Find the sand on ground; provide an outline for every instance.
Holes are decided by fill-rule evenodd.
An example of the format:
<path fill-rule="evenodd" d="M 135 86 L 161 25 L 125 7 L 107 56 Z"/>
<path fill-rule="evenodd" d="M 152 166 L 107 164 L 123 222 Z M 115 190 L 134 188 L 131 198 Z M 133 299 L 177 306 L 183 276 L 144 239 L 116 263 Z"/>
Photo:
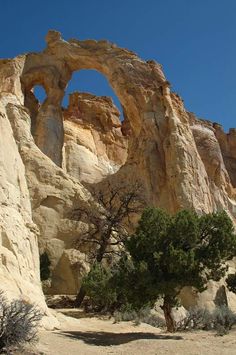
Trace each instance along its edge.
<path fill-rule="evenodd" d="M 137 355 L 156 354 L 160 355 L 164 354 L 187 355 L 236 355 L 236 329 L 232 329 L 228 335 L 222 336 L 216 336 L 215 332 L 204 331 L 184 332 L 172 334 L 167 333 L 162 330 L 143 323 L 137 326 L 130 322 L 114 323 L 113 319 L 93 317 L 76 319 L 69 317 L 65 317 L 66 320 L 62 329 L 54 331 L 40 331 L 39 336 L 39 342 L 37 347 L 41 354 L 52 355 L 89 355 L 108 354 Z"/>

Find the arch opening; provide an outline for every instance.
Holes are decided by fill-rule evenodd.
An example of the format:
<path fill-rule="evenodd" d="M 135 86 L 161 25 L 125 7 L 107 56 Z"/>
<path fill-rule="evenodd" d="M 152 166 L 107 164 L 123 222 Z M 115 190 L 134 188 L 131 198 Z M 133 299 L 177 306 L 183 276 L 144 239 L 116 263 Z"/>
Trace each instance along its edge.
<path fill-rule="evenodd" d="M 43 86 L 41 85 L 35 85 L 31 91 L 32 91 L 35 97 L 41 105 L 44 102 L 47 97 L 46 91 L 45 90 Z"/>
<path fill-rule="evenodd" d="M 37 118 L 40 108 L 47 98 L 47 94 L 45 89 L 42 85 L 36 84 L 38 85 L 34 85 L 31 89 L 26 91 L 25 96 L 25 103 L 24 101 L 25 106 L 29 109 L 30 113 L 31 121 L 31 132 L 34 139 L 35 137 L 36 128 L 37 122 Z"/>
<path fill-rule="evenodd" d="M 126 162 L 127 154 L 127 138 L 123 133 L 123 108 L 104 75 L 97 71 L 92 69 L 82 69 L 74 73 L 71 80 L 68 84 L 62 104 L 64 124 L 64 133 L 63 166 L 68 173 L 83 182 L 90 183 L 96 183 L 102 180 L 109 175 L 116 173 L 122 165 Z"/>
<path fill-rule="evenodd" d="M 67 172 L 84 182 L 96 182 L 100 181 L 108 175 L 115 173 L 126 162 L 129 128 L 129 122 L 123 112 L 123 108 L 118 98 L 110 85 L 106 75 L 95 69 L 79 69 L 74 71 L 66 90 L 64 91 L 66 80 L 54 83 L 52 78 L 48 76 L 40 78 L 26 74 L 23 79 L 23 83 L 25 88 L 25 106 L 29 109 L 31 117 L 31 132 L 36 143 L 43 153 L 53 160 L 56 164 L 65 168 Z M 73 120 L 81 127 L 76 131 L 81 136 L 76 138 L 76 149 L 85 150 L 86 154 L 79 154 L 72 159 L 79 160 L 84 163 L 82 168 L 74 163 L 71 158 L 66 157 L 66 149 L 72 151 L 72 142 L 68 143 L 68 129 L 69 123 Z M 78 174 L 77 170 L 81 171 L 85 174 Z M 90 136 L 85 137 L 90 129 Z M 87 124 L 87 131 L 83 130 Z M 50 85 L 45 82 L 47 78 Z M 66 124 L 66 132 L 63 131 Z"/>
<path fill-rule="evenodd" d="M 96 96 L 101 96 L 110 97 L 120 113 L 120 121 L 122 122 L 124 119 L 123 108 L 118 98 L 111 87 L 106 77 L 95 69 L 81 69 L 81 70 L 74 72 L 70 81 L 66 89 L 64 97 L 62 102 L 62 106 L 65 107 L 69 104 L 69 95 L 76 91 L 83 93 L 89 93 Z"/>

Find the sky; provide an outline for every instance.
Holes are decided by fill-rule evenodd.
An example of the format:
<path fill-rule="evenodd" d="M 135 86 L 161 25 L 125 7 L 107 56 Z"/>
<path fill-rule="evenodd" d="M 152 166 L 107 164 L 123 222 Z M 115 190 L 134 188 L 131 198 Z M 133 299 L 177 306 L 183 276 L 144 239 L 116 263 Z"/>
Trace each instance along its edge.
<path fill-rule="evenodd" d="M 1 17 L 0 26 L 0 58 L 10 58 L 22 53 L 42 51 L 45 47 L 45 35 L 50 28 L 60 31 L 65 40 L 72 38 L 82 39 L 106 39 L 135 52 L 144 60 L 153 59 L 162 64 L 166 76 L 172 85 L 172 90 L 178 93 L 183 99 L 187 110 L 195 113 L 198 117 L 221 123 L 226 131 L 231 127 L 236 127 L 236 0 L 107 0 L 0 0 Z M 94 71 L 83 70 L 74 74 L 67 88 L 64 104 L 66 105 L 69 92 L 77 90 L 102 95 L 112 96 L 115 102 L 119 104 L 118 100 L 106 80 L 101 74 Z M 39 89 L 37 96 L 42 100 L 42 93 Z"/>

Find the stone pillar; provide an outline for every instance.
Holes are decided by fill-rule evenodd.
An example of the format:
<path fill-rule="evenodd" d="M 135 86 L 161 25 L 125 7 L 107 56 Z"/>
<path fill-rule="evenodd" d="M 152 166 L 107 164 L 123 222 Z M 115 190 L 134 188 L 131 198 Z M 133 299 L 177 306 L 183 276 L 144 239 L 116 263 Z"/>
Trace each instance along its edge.
<path fill-rule="evenodd" d="M 61 107 L 61 100 L 63 96 L 64 92 L 60 90 L 54 89 L 50 89 L 48 97 L 41 106 L 38 114 L 36 120 L 34 134 L 35 143 L 45 155 L 47 155 L 54 163 L 60 167 L 62 166 L 62 151 L 64 138 L 63 121 L 63 117 Z"/>

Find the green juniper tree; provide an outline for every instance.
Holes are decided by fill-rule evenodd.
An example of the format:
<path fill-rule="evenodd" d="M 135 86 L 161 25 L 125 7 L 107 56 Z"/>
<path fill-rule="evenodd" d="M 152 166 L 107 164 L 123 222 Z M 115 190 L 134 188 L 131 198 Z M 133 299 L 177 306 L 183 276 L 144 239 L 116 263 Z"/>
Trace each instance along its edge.
<path fill-rule="evenodd" d="M 133 271 L 131 271 L 131 275 L 137 274 L 137 284 L 132 284 L 132 290 L 134 297 L 134 304 L 137 306 L 148 302 L 154 304 L 158 297 L 163 297 L 163 303 L 162 307 L 164 314 L 168 331 L 175 332 L 175 325 L 171 313 L 172 307 L 176 305 L 178 301 L 178 296 L 181 290 L 185 286 L 190 286 L 194 287 L 201 292 L 206 288 L 207 282 L 211 279 L 217 281 L 224 276 L 227 269 L 226 261 L 232 258 L 236 253 L 236 238 L 231 220 L 224 211 L 216 213 L 199 216 L 193 212 L 185 210 L 179 212 L 175 215 L 171 216 L 164 211 L 156 208 L 149 208 L 144 211 L 138 225 L 136 232 L 126 241 L 126 247 L 131 259 L 133 266 Z M 131 276 L 131 281 L 135 278 Z"/>

